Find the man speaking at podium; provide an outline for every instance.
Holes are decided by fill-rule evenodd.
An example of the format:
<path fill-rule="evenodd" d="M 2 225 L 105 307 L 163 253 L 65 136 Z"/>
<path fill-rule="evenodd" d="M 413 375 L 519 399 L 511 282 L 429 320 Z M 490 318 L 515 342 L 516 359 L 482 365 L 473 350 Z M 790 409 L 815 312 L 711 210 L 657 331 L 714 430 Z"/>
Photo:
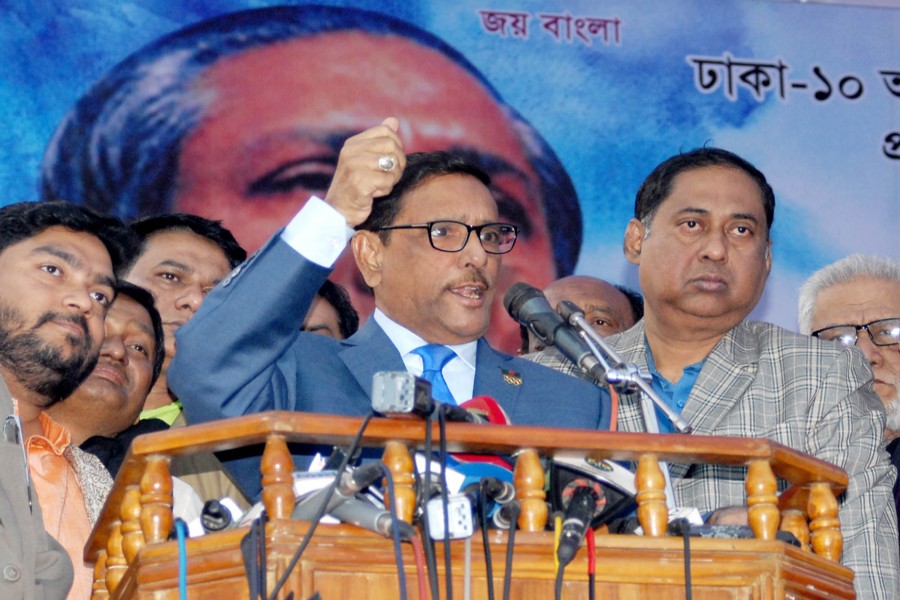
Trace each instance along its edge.
<path fill-rule="evenodd" d="M 468 162 L 443 152 L 404 155 L 397 119 L 392 118 L 347 140 L 340 153 L 334 177 L 324 199 L 312 198 L 283 230 L 209 294 L 195 317 L 177 333 L 178 351 L 169 374 L 169 384 L 182 402 L 192 424 L 275 409 L 362 416 L 371 411 L 372 376 L 379 371 L 407 371 L 431 379 L 436 400 L 459 403 L 478 395 L 495 398 L 514 424 L 594 429 L 608 428 L 610 413 L 608 396 L 591 384 L 493 350 L 485 340 L 502 255 L 513 249 L 517 232 L 515 225 L 499 222 L 497 205 L 487 186 L 489 177 Z M 364 280 L 374 291 L 376 311 L 359 332 L 343 342 L 299 331 L 301 319 L 348 240 Z M 240 484 L 253 497 L 260 491 L 259 472 L 234 466 Z"/>

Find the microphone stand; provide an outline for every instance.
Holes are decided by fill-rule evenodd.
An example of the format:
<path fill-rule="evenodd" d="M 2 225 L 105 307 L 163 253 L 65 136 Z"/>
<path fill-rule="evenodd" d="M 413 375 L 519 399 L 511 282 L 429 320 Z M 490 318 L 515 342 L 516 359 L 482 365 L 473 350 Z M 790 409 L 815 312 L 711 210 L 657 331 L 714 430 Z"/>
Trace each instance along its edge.
<path fill-rule="evenodd" d="M 590 326 L 579 307 L 570 301 L 561 301 L 557 308 L 564 320 L 574 327 L 591 352 L 604 368 L 606 380 L 620 393 L 639 392 L 645 428 L 648 433 L 660 433 L 658 422 L 654 406 L 659 408 L 672 424 L 678 432 L 687 434 L 692 431 L 692 427 L 684 418 L 661 399 L 648 381 L 649 375 L 635 364 L 625 363 L 615 350 Z M 659 464 L 664 476 L 666 489 L 667 503 L 670 509 L 674 508 L 674 495 L 668 465 L 662 460 Z"/>

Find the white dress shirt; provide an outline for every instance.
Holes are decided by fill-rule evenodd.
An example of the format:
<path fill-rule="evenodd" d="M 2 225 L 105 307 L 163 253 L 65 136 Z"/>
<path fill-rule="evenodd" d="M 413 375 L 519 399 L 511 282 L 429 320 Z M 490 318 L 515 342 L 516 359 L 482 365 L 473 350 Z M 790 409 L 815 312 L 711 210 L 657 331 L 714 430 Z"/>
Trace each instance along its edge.
<path fill-rule="evenodd" d="M 332 267 L 354 233 L 340 213 L 321 199 L 313 195 L 280 234 L 282 239 L 307 260 L 325 268 Z M 448 345 L 456 354 L 441 370 L 449 389 L 457 403 L 473 398 L 475 367 L 477 356 L 477 340 L 466 344 Z M 398 350 L 408 371 L 417 376 L 422 376 L 423 364 L 421 357 L 411 351 L 428 343 L 416 334 L 393 320 L 377 308 L 372 316 Z"/>

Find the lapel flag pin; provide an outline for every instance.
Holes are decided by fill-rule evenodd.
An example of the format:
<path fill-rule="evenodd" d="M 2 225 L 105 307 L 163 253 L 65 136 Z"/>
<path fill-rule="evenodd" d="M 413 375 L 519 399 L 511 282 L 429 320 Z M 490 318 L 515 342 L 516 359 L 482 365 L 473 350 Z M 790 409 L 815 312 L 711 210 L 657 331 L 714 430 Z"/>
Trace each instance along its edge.
<path fill-rule="evenodd" d="M 503 378 L 506 383 L 511 385 L 518 386 L 522 384 L 523 382 L 521 375 L 517 371 L 501 369 L 502 374 Z"/>

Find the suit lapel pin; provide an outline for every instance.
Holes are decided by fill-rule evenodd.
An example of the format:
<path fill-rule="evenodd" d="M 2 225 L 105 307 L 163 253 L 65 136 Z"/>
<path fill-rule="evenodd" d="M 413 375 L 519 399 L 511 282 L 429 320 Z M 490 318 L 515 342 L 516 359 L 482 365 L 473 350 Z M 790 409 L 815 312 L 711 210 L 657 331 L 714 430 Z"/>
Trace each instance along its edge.
<path fill-rule="evenodd" d="M 522 384 L 523 382 L 521 375 L 517 372 L 512 370 L 501 369 L 501 371 L 503 378 L 506 383 L 511 385 L 518 386 Z"/>

